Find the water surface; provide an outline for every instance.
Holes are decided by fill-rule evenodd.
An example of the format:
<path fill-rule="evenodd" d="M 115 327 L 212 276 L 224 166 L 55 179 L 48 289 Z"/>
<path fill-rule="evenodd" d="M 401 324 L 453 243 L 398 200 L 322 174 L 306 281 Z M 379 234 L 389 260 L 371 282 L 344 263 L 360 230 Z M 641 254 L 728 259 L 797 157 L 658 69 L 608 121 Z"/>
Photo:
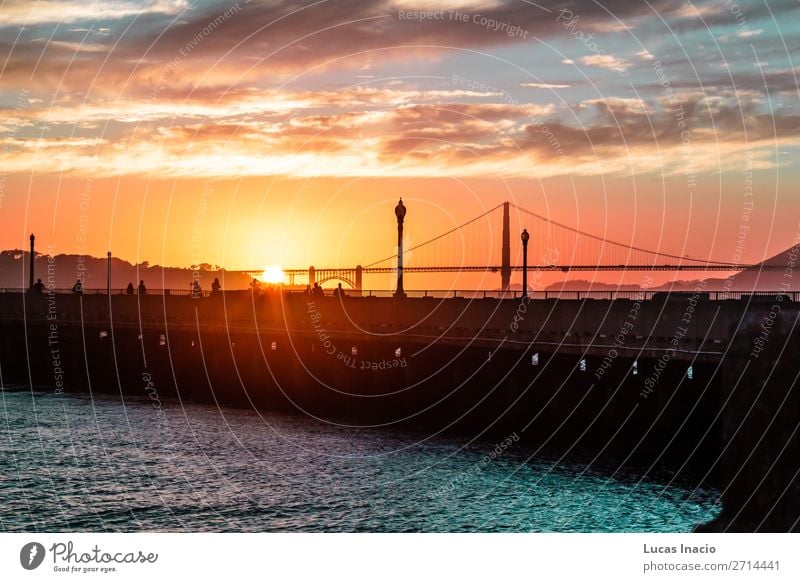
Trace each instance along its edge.
<path fill-rule="evenodd" d="M 322 423 L 292 416 L 167 401 L 159 411 L 150 400 L 120 399 L 5 390 L 0 398 L 0 531 L 199 531 L 458 532 L 531 531 L 596 532 L 690 531 L 695 524 L 710 520 L 719 512 L 718 491 L 647 478 L 630 471 L 615 473 L 614 468 L 529 458 L 530 453 L 514 442 L 493 459 L 486 459 L 497 444 L 379 429 L 360 429 Z"/>

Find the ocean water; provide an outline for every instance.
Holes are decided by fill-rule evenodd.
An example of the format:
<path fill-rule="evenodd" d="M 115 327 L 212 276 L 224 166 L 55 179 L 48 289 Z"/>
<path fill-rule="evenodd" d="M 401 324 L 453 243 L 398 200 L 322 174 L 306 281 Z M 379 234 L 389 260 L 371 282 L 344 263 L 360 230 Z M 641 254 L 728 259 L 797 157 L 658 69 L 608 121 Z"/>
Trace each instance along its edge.
<path fill-rule="evenodd" d="M 7 390 L 0 393 L 0 531 L 59 531 L 438 532 L 682 532 L 718 514 L 718 491 L 645 477 L 630 471 L 615 472 L 613 468 L 534 458 L 509 436 L 508 446 L 490 458 L 498 442 L 481 442 L 380 429 L 359 429 L 284 415 L 168 401 L 159 409 L 150 401 L 120 399 Z"/>

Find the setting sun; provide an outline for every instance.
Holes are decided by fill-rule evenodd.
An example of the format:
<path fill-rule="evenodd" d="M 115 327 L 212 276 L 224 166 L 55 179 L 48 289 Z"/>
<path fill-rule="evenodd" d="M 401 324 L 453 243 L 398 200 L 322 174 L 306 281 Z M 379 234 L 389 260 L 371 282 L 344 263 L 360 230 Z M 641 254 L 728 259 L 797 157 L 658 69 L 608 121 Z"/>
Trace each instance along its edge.
<path fill-rule="evenodd" d="M 281 268 L 273 265 L 266 268 L 261 276 L 261 280 L 266 283 L 277 284 L 283 283 L 285 278 L 285 274 Z"/>

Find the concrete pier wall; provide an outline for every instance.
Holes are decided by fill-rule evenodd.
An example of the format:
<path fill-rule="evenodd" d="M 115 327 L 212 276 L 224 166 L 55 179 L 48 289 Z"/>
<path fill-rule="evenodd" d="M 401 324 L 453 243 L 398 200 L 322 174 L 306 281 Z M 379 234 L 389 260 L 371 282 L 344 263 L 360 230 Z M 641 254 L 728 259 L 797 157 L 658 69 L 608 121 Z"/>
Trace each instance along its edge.
<path fill-rule="evenodd" d="M 0 319 L 3 331 L 0 358 L 4 384 L 32 385 L 43 390 L 118 394 L 122 398 L 183 399 L 288 411 L 365 426 L 381 425 L 489 436 L 517 433 L 535 453 L 580 457 L 612 468 L 635 464 L 654 474 L 670 470 L 681 479 L 720 483 L 726 511 L 707 528 L 780 531 L 797 529 L 798 420 L 796 332 L 797 306 L 778 298 L 738 301 L 710 301 L 697 294 L 644 301 L 556 301 L 436 299 L 322 298 L 232 293 L 200 300 L 167 296 L 0 296 Z"/>

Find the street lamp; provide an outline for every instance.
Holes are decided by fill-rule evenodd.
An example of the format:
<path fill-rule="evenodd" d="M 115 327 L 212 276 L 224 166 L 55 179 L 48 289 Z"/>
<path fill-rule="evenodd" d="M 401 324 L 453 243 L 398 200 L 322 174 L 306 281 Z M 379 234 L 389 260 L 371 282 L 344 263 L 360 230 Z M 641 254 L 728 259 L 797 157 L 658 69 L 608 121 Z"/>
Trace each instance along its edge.
<path fill-rule="evenodd" d="M 35 259 L 35 235 L 31 233 L 30 238 L 30 245 L 29 264 L 30 262 L 29 271 L 29 289 L 32 291 L 34 287 L 34 283 Z"/>
<path fill-rule="evenodd" d="M 522 297 L 527 297 L 527 249 L 530 236 L 526 229 L 522 229 L 521 238 L 523 246 L 523 260 L 522 293 Z"/>
<path fill-rule="evenodd" d="M 407 210 L 403 203 L 402 198 L 401 197 L 395 209 L 395 213 L 397 221 L 398 235 L 398 250 L 397 273 L 397 288 L 394 294 L 394 298 L 405 298 L 406 296 L 403 286 L 403 226 L 404 220 Z"/>

